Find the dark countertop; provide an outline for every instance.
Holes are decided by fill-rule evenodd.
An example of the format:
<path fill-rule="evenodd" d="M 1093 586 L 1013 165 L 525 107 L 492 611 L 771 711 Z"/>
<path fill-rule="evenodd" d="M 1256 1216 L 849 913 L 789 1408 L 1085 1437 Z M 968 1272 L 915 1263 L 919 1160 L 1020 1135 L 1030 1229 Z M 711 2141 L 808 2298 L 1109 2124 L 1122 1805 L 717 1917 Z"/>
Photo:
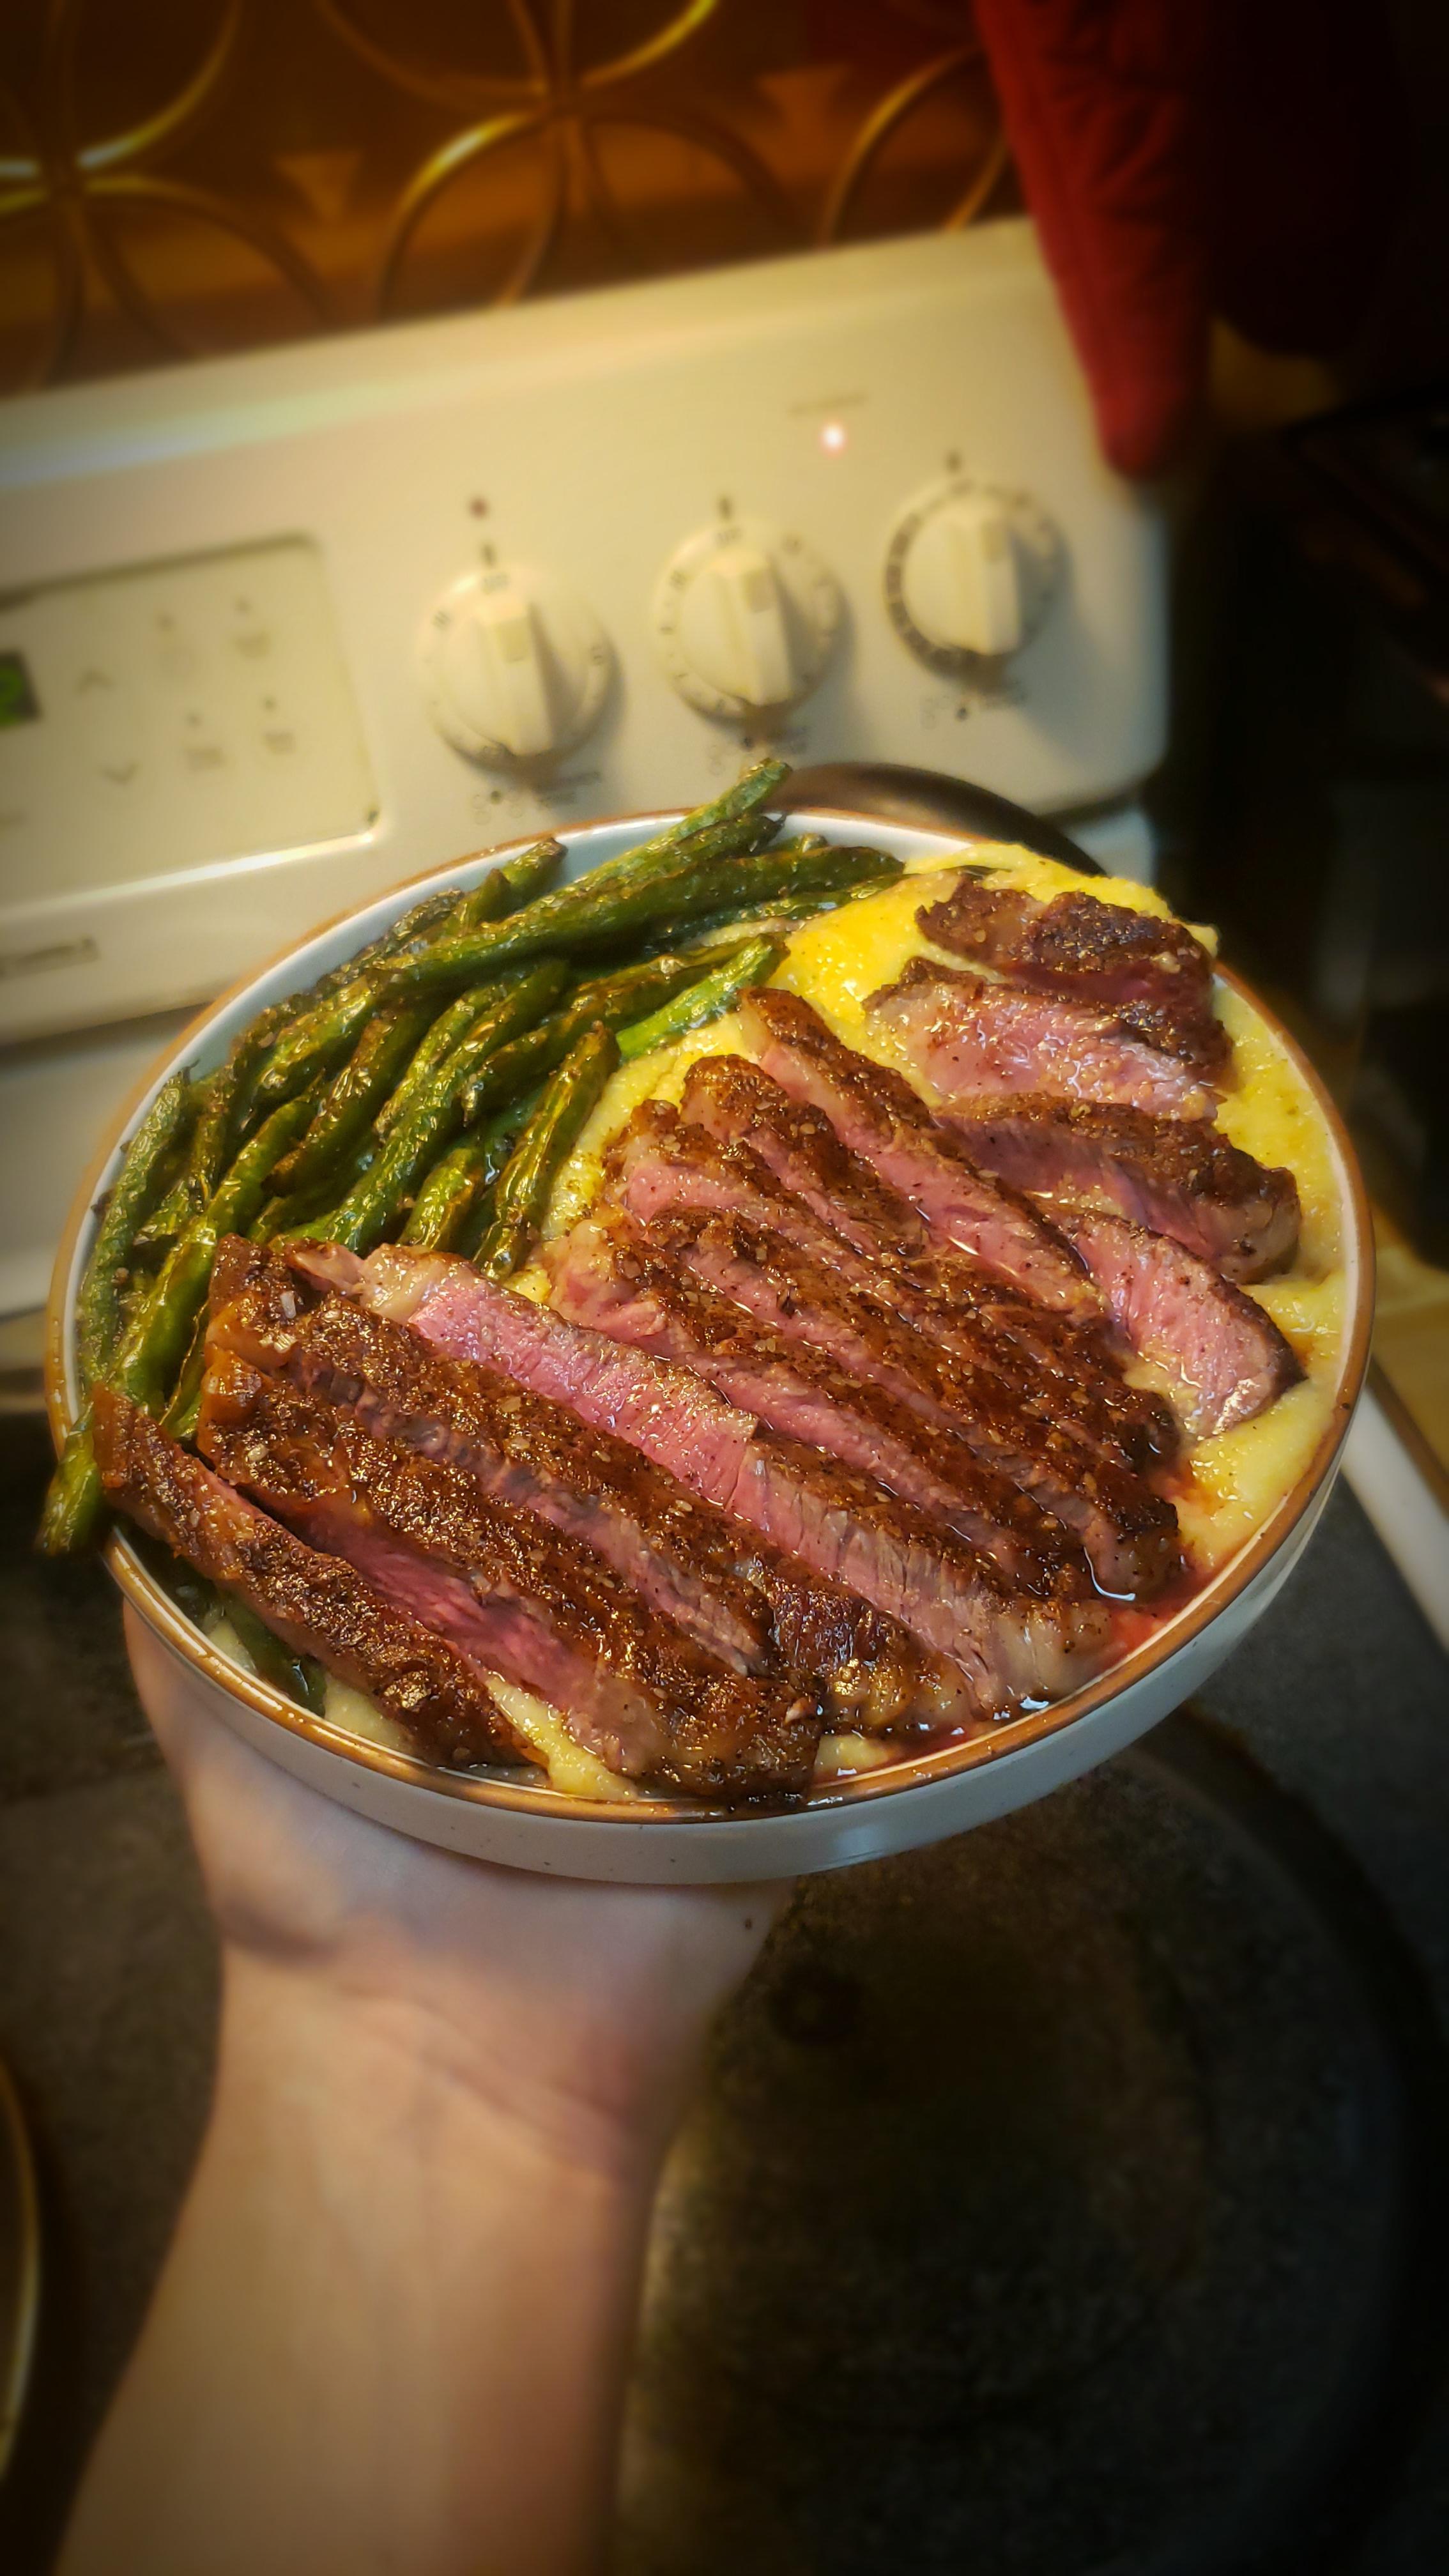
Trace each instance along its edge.
<path fill-rule="evenodd" d="M 44 2180 L 47 2314 L 32 2414 L 0 2516 L 0 2555 L 17 2576 L 41 2570 L 76 2463 L 135 2334 L 205 2117 L 216 1993 L 215 1950 L 177 1802 L 135 1700 L 121 1645 L 118 1601 L 101 1568 L 44 1566 L 28 1550 L 47 1454 L 40 1424 L 13 1419 L 0 1426 L 0 1598 L 11 1673 L 0 1750 L 0 2044 L 29 2108 Z M 1449 2031 L 1449 1667 L 1346 1487 L 1340 1485 L 1305 1560 L 1253 1635 L 1200 1695 L 1199 1705 L 1234 1731 L 1278 1782 L 1300 1795 L 1364 1870 L 1418 1959 L 1443 2033 Z M 1449 2562 L 1449 2405 L 1442 2397 L 1411 2462 L 1352 2561 L 1355 2576 L 1420 2576 Z M 1059 2564 L 1040 2576 L 1077 2576 Z"/>

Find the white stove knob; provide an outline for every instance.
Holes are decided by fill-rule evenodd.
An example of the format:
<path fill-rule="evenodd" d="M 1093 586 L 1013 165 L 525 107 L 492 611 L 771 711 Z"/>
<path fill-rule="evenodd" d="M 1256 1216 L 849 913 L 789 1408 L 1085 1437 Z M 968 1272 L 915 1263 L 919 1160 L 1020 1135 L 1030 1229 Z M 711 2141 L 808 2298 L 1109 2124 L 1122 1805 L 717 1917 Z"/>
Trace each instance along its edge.
<path fill-rule="evenodd" d="M 957 669 L 979 660 L 1000 661 L 1024 645 L 1041 625 L 1060 575 L 1061 542 L 1055 527 L 1029 496 L 953 475 L 918 492 L 896 529 L 887 558 L 885 587 L 888 608 L 899 633 L 919 656 L 939 669 Z"/>
<path fill-rule="evenodd" d="M 675 686 L 691 705 L 711 716 L 740 720 L 795 704 L 818 684 L 841 622 L 841 597 L 831 573 L 800 536 L 766 521 L 730 518 L 692 535 L 670 556 L 655 590 L 652 620 L 664 666 Z"/>
<path fill-rule="evenodd" d="M 470 573 L 452 584 L 427 615 L 418 648 L 432 721 L 457 749 L 488 764 L 540 761 L 575 744 L 593 727 L 606 697 L 613 660 L 607 638 L 585 603 L 565 584 L 528 566 L 514 564 Z"/>

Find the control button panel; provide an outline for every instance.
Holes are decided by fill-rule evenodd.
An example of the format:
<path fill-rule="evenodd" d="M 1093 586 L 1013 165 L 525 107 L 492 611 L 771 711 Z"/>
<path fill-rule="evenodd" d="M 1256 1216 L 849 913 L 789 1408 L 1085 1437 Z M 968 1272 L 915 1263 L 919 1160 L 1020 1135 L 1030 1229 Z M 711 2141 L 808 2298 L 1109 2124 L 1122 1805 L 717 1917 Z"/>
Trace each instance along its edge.
<path fill-rule="evenodd" d="M 656 586 L 652 622 L 663 665 L 686 702 L 709 716 L 738 720 L 793 706 L 808 695 L 822 677 L 842 620 L 841 596 L 830 570 L 799 534 L 768 521 L 730 516 L 686 539 L 671 555 Z"/>
<path fill-rule="evenodd" d="M 583 740 L 602 711 L 613 666 L 607 637 L 585 602 L 563 582 L 528 565 L 489 566 L 456 580 L 430 610 L 420 640 L 420 656 L 429 710 L 438 728 L 457 749 L 490 765 L 542 760 Z"/>
<path fill-rule="evenodd" d="M 376 819 L 377 795 L 317 547 L 305 539 L 286 540 L 34 588 L 0 597 L 0 881 L 4 908 L 176 874 L 210 863 L 359 835 Z"/>
<path fill-rule="evenodd" d="M 885 571 L 885 602 L 896 631 L 923 662 L 945 673 L 969 672 L 976 663 L 998 663 L 1024 646 L 1043 625 L 1061 576 L 1062 546 L 1057 529 L 1031 496 L 954 473 L 921 489 L 913 498 L 892 535 Z"/>

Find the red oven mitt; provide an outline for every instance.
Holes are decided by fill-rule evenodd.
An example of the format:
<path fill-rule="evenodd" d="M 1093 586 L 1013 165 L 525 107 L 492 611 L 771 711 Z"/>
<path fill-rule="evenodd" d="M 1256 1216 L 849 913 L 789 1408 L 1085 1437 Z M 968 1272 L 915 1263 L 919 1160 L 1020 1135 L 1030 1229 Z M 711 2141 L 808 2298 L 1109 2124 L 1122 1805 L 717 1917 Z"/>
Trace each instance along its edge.
<path fill-rule="evenodd" d="M 1181 451 L 1204 393 L 1209 316 L 1218 311 L 1263 346 L 1327 354 L 1342 347 L 1361 319 L 1394 233 L 1405 127 L 1389 33 L 1379 0 L 976 0 L 975 11 L 1016 161 L 1092 391 L 1102 443 L 1111 462 L 1129 475 L 1159 472 Z"/>

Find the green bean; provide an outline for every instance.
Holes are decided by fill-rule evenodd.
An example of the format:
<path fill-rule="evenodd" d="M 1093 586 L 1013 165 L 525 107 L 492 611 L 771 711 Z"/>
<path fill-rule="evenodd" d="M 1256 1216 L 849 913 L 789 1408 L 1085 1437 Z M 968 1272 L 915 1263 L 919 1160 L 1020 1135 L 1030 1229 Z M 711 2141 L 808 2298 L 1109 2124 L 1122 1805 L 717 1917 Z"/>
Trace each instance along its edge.
<path fill-rule="evenodd" d="M 554 838 L 542 840 L 514 858 L 502 863 L 497 872 L 506 882 L 510 897 L 508 911 L 519 910 L 547 887 L 564 855 L 563 844 Z"/>
<path fill-rule="evenodd" d="M 478 1132 L 481 1154 L 480 1185 L 470 1202 L 464 1221 L 450 1248 L 466 1259 L 473 1260 L 493 1220 L 496 1184 L 511 1157 L 518 1138 L 533 1115 L 543 1094 L 541 1085 L 510 1102 L 487 1120 Z"/>
<path fill-rule="evenodd" d="M 281 1239 L 316 1239 L 316 1220 L 326 1215 L 345 1197 L 375 1161 L 379 1149 L 374 1135 L 369 1134 L 313 1189 L 269 1196 L 248 1230 L 250 1241 L 265 1243 Z"/>
<path fill-rule="evenodd" d="M 274 1190 L 283 1194 L 317 1185 L 333 1171 L 387 1102 L 399 1074 L 406 1068 L 429 1024 L 428 1007 L 380 1010 L 364 1029 L 352 1057 L 332 1081 L 303 1139 L 278 1165 L 272 1177 Z"/>
<path fill-rule="evenodd" d="M 190 1442 L 194 1437 L 198 1419 L 206 1356 L 206 1342 L 209 1318 L 204 1306 L 197 1316 L 190 1343 L 169 1402 L 162 1418 L 162 1428 L 174 1439 Z"/>
<path fill-rule="evenodd" d="M 500 962 L 556 950 L 612 944 L 640 925 L 671 917 L 676 886 L 730 860 L 749 861 L 777 827 L 758 818 L 753 808 L 785 772 L 780 763 L 765 763 L 753 775 L 748 804 L 706 824 L 691 817 L 488 928 L 464 936 L 443 937 L 389 971 L 392 991 L 411 992 L 474 981 Z M 718 908 L 730 891 L 727 885 L 711 895 L 711 908 Z M 713 817 L 728 800 L 721 799 L 698 814 Z"/>
<path fill-rule="evenodd" d="M 620 1059 L 629 1061 L 714 1020 L 732 1008 L 746 988 L 766 982 L 786 954 L 786 943 L 779 938 L 759 937 L 740 946 L 705 977 L 681 991 L 649 1017 L 624 1026 L 617 1035 Z"/>
<path fill-rule="evenodd" d="M 196 1085 L 196 1116 L 188 1151 L 172 1183 L 136 1235 L 134 1249 L 139 1257 L 162 1258 L 191 1217 L 205 1204 L 222 1167 L 230 1098 L 223 1067 L 202 1078 Z"/>
<path fill-rule="evenodd" d="M 478 1265 L 493 1279 L 502 1280 L 518 1269 L 538 1229 L 556 1177 L 620 1058 L 614 1034 L 597 1025 L 585 1033 L 551 1077 L 495 1187 L 493 1219 L 478 1251 Z"/>
<path fill-rule="evenodd" d="M 233 1595 L 222 1596 L 221 1609 L 259 1679 L 317 1716 L 325 1715 L 326 1675 L 324 1667 L 312 1657 L 292 1651 L 247 1603 Z"/>
<path fill-rule="evenodd" d="M 362 973 L 376 967 L 405 948 L 412 941 L 441 930 L 463 899 L 462 889 L 452 885 L 424 897 L 357 952 L 340 962 L 294 999 L 298 1003 L 316 1004 L 329 999 Z"/>
<path fill-rule="evenodd" d="M 196 1087 L 181 1069 L 164 1083 L 126 1147 L 121 1165 L 107 1197 L 76 1302 L 76 1348 L 79 1376 L 84 1389 L 101 1375 L 124 1330 L 122 1295 L 132 1242 L 146 1211 L 149 1197 L 165 1159 L 182 1137 L 195 1107 Z"/>
<path fill-rule="evenodd" d="M 660 954 L 702 954 L 725 947 L 746 934 L 787 935 L 806 921 L 865 898 L 898 880 L 900 865 L 882 852 L 878 870 L 864 873 L 850 886 L 748 905 L 731 904 L 703 920 L 693 921 L 662 934 L 654 944 Z"/>
<path fill-rule="evenodd" d="M 328 1238 L 355 1251 L 366 1252 L 381 1239 L 407 1197 L 460 1124 L 460 1097 L 473 1075 L 493 1051 L 531 1024 L 566 982 L 566 970 L 558 960 L 542 960 L 511 985 L 430 1078 L 409 1111 L 387 1139 L 376 1162 L 334 1214 Z"/>
<path fill-rule="evenodd" d="M 453 1249 L 480 1192 L 489 1188 L 487 1143 L 483 1134 L 463 1138 L 447 1150 L 432 1167 L 416 1197 L 410 1217 L 400 1239 L 406 1245 L 420 1249 L 443 1250 Z"/>
<path fill-rule="evenodd" d="M 268 1102 L 287 1098 L 322 1073 L 330 1073 L 346 1055 L 380 1003 L 394 999 L 387 979 L 427 952 L 434 931 L 465 937 L 479 934 L 507 910 L 511 891 L 501 869 L 494 869 L 466 894 L 450 889 L 442 922 L 433 921 L 427 935 L 403 940 L 385 934 L 350 965 L 346 979 L 325 993 L 315 1007 L 303 1009 L 272 1050 L 259 1079 L 258 1091 Z M 420 906 L 410 920 L 428 908 Z"/>
<path fill-rule="evenodd" d="M 488 1110 L 510 1100 L 535 1084 L 561 1062 L 579 1036 L 595 1023 L 617 1029 L 697 977 L 697 963 L 662 957 L 620 970 L 616 975 L 582 983 L 559 1011 L 490 1057 L 460 1097 L 460 1111 L 464 1127 L 471 1127 Z"/>
<path fill-rule="evenodd" d="M 282 1106 L 243 1148 L 204 1211 L 182 1233 L 103 1370 L 105 1380 L 153 1414 L 162 1406 L 192 1334 L 206 1291 L 218 1241 L 223 1234 L 245 1230 L 261 1204 L 269 1172 L 305 1124 L 313 1103 L 305 1096 Z M 91 1410 L 88 1402 L 68 1435 L 46 1497 L 38 1543 L 45 1554 L 70 1554 L 88 1542 L 100 1517 L 103 1495 L 91 1437 Z"/>
<path fill-rule="evenodd" d="M 396 1086 L 382 1105 L 374 1122 L 378 1136 L 384 1139 L 397 1124 L 438 1065 L 447 1057 L 497 997 L 497 983 L 475 984 L 440 1011 L 432 1021 Z"/>

